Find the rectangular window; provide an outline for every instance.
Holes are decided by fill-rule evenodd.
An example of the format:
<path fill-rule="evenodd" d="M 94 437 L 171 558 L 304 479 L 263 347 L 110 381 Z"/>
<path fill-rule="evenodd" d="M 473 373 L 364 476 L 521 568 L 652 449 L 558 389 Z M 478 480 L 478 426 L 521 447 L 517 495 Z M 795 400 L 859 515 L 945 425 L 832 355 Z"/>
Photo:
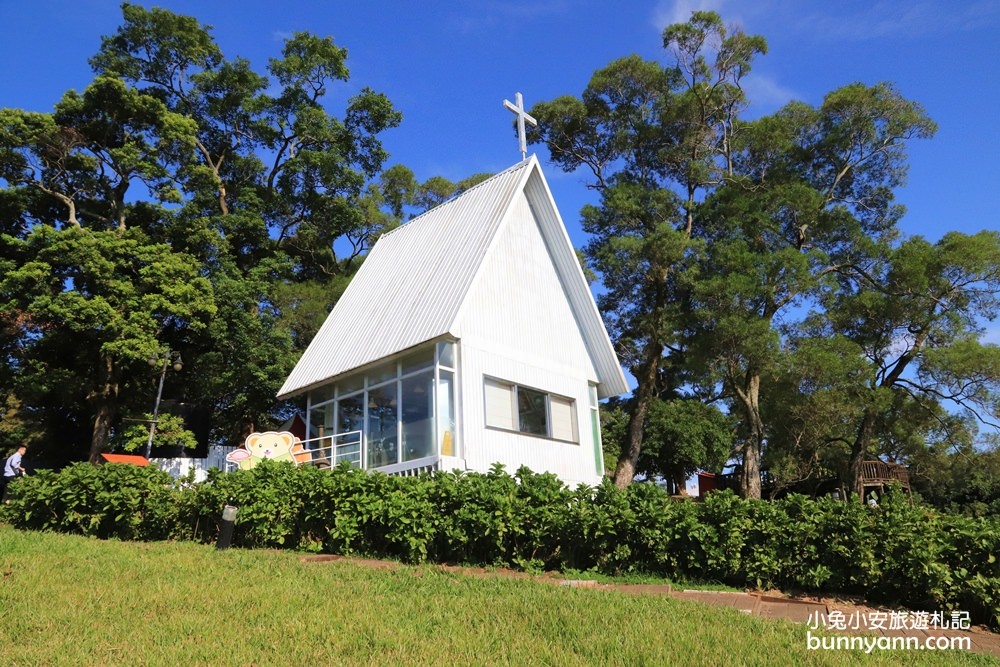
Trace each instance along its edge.
<path fill-rule="evenodd" d="M 401 399 L 402 449 L 402 461 L 408 461 L 431 456 L 434 452 L 433 431 L 433 391 L 434 381 L 433 370 L 424 372 L 401 379 Z"/>
<path fill-rule="evenodd" d="M 439 445 L 439 451 L 442 456 L 460 456 L 457 448 L 455 415 L 454 404 L 454 375 L 451 371 L 439 370 L 439 377 L 436 398 L 437 422 L 437 434 Z"/>
<path fill-rule="evenodd" d="M 549 435 L 546 403 L 547 395 L 541 392 L 516 385 L 519 431 L 526 433 L 545 436 Z"/>
<path fill-rule="evenodd" d="M 402 375 L 407 375 L 416 371 L 428 368 L 433 368 L 434 364 L 434 352 L 433 348 L 423 348 L 402 358 L 400 361 L 401 371 Z"/>
<path fill-rule="evenodd" d="M 335 427 L 331 429 L 327 426 L 327 435 L 333 435 L 359 431 L 363 430 L 364 420 L 364 393 L 342 398 L 337 401 L 337 409 Z M 346 460 L 352 465 L 363 467 L 361 442 L 360 437 L 336 438 L 329 444 L 333 446 L 332 458 L 334 465 Z"/>
<path fill-rule="evenodd" d="M 486 426 L 572 442 L 578 442 L 575 412 L 575 403 L 572 399 L 548 393 L 531 388 L 486 377 L 484 382 Z"/>
<path fill-rule="evenodd" d="M 455 347 L 454 343 L 448 342 L 437 343 L 438 358 L 440 366 L 455 369 Z"/>
<path fill-rule="evenodd" d="M 592 437 L 594 445 L 595 468 L 597 475 L 603 475 L 605 474 L 598 403 L 598 395 L 596 385 L 590 383 L 589 390 L 589 399 L 592 433 Z"/>
<path fill-rule="evenodd" d="M 374 468 L 399 463 L 398 432 L 398 410 L 397 383 L 390 383 L 368 391 L 368 419 L 366 432 L 368 445 L 368 468 Z"/>

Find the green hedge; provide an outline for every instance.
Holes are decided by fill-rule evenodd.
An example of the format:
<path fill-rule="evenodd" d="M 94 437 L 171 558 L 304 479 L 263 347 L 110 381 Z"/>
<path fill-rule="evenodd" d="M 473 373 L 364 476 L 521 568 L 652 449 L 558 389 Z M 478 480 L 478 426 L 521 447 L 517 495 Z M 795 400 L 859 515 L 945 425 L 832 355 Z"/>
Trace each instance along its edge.
<path fill-rule="evenodd" d="M 230 502 L 240 508 L 232 540 L 235 546 L 281 548 L 395 558 L 410 562 L 447 562 L 538 569 L 592 571 L 610 575 L 651 574 L 675 580 L 716 581 L 736 586 L 861 595 L 874 602 L 902 604 L 931 611 L 968 610 L 975 620 L 1000 628 L 1000 520 L 946 514 L 910 504 L 904 497 L 889 495 L 880 507 L 795 496 L 779 501 L 745 501 L 727 492 L 711 494 L 704 502 L 676 502 L 655 486 L 637 483 L 622 491 L 607 483 L 595 488 L 567 489 L 556 477 L 522 470 L 512 477 L 498 468 L 487 474 L 437 473 L 414 478 L 391 477 L 344 468 L 327 471 L 273 464 L 228 474 L 213 472 L 205 483 L 176 482 L 159 470 L 110 464 L 99 467 L 81 464 L 16 480 L 11 503 L 3 509 L 5 520 L 19 528 L 57 531 L 124 540 L 191 539 L 212 543 L 217 537 L 223 507 Z"/>

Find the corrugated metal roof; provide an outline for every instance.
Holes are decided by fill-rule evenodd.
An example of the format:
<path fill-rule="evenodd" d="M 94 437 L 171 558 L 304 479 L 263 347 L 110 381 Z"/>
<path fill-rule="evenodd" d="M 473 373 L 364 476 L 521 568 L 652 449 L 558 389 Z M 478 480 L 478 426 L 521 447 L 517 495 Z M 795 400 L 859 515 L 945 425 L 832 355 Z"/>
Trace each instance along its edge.
<path fill-rule="evenodd" d="M 323 381 L 426 341 L 447 334 L 520 183 L 533 162 L 532 157 L 483 182 L 381 237 L 280 390 L 278 396 L 282 398 L 309 388 Z"/>
<path fill-rule="evenodd" d="M 523 189 L 542 228 L 598 372 L 602 397 L 624 393 L 628 387 L 535 155 L 381 237 L 278 393 L 283 399 L 318 385 L 329 379 L 435 338 L 452 333 L 460 318 L 463 303 L 519 191 Z"/>

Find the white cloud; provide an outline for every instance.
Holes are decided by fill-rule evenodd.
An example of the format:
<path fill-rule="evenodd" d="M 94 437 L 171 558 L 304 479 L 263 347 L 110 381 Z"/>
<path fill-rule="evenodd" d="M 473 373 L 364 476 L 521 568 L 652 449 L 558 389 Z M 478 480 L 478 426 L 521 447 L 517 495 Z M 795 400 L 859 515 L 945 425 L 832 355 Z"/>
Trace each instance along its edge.
<path fill-rule="evenodd" d="M 981 0 L 967 5 L 939 0 L 926 0 L 910 3 L 906 3 L 882 0 L 866 6 L 860 11 L 850 13 L 828 14 L 812 13 L 799 18 L 795 23 L 796 31 L 813 35 L 827 41 L 864 41 L 892 37 L 915 38 L 933 34 L 945 34 L 996 26 L 1000 21 L 1000 0 Z"/>
<path fill-rule="evenodd" d="M 856 3 L 805 3 L 800 0 L 759 0 L 753 3 L 737 2 L 733 0 L 661 0 L 654 11 L 652 20 L 660 30 L 670 24 L 688 21 L 693 10 L 716 10 L 726 22 L 744 26 L 749 33 L 772 34 L 776 31 L 788 31 L 821 41 L 862 41 L 892 37 L 915 38 L 935 34 L 947 34 L 1000 26 L 1000 0 L 974 0 L 970 2 L 955 2 L 951 0 L 880 0 Z"/>
<path fill-rule="evenodd" d="M 716 11 L 727 21 L 734 20 L 725 9 L 725 0 L 667 0 L 659 3 L 654 11 L 652 20 L 656 29 L 661 30 L 669 25 L 688 21 L 693 11 Z"/>
<path fill-rule="evenodd" d="M 742 85 L 753 107 L 754 111 L 763 114 L 769 113 L 783 106 L 792 100 L 803 99 L 802 95 L 783 85 L 774 78 L 755 69 L 743 80 Z"/>
<path fill-rule="evenodd" d="M 658 30 L 675 23 L 682 23 L 688 21 L 694 11 L 717 11 L 728 26 L 736 25 L 752 33 L 753 29 L 744 27 L 746 23 L 767 23 L 771 25 L 778 17 L 778 24 L 783 22 L 779 17 L 784 14 L 781 0 L 761 0 L 749 6 L 745 3 L 735 3 L 730 0 L 664 0 L 656 7 L 652 19 Z M 800 95 L 793 90 L 784 86 L 772 76 L 756 69 L 742 82 L 756 113 L 770 113 L 793 99 L 802 99 Z M 750 12 L 744 16 L 740 11 Z"/>

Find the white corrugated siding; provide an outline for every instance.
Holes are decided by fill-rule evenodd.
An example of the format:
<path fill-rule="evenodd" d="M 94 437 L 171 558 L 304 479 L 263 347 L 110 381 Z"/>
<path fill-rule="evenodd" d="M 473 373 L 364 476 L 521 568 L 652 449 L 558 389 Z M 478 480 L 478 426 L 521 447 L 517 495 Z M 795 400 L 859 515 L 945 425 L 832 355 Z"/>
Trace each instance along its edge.
<path fill-rule="evenodd" d="M 532 209 L 523 193 L 518 193 L 510 209 L 510 217 L 501 230 L 464 305 L 455 330 L 464 343 L 495 350 L 536 366 L 596 382 L 597 375 L 575 314 Z"/>
<path fill-rule="evenodd" d="M 537 162 L 532 158 L 479 184 L 462 195 L 439 206 L 380 238 L 279 392 L 280 399 L 307 389 L 340 374 L 448 333 L 514 194 L 520 188 L 525 172 Z"/>
<path fill-rule="evenodd" d="M 503 463 L 512 474 L 522 464 L 538 472 L 552 472 L 571 485 L 578 483 L 598 484 L 601 476 L 594 455 L 593 431 L 589 424 L 589 383 L 599 379 L 575 309 L 569 300 L 565 284 L 577 276 L 558 269 L 529 199 L 519 192 L 463 307 L 456 329 L 461 333 L 463 412 L 466 461 L 469 470 L 487 471 L 495 462 Z M 572 399 L 576 409 L 555 407 L 561 438 L 578 440 L 573 443 L 486 428 L 489 410 L 497 396 L 491 396 L 487 378 L 495 378 Z M 506 400 L 510 414 L 509 393 Z"/>
<path fill-rule="evenodd" d="M 463 343 L 460 349 L 463 378 L 461 385 L 463 409 L 462 430 L 466 469 L 486 473 L 494 463 L 502 463 L 512 475 L 522 464 L 536 472 L 552 472 L 572 487 L 581 482 L 592 485 L 600 483 L 603 473 L 595 459 L 592 429 L 589 424 L 588 383 L 580 378 L 544 369 L 509 356 Z M 484 380 L 485 376 L 507 379 L 573 399 L 576 407 L 574 415 L 579 443 L 570 443 L 485 427 Z"/>
<path fill-rule="evenodd" d="M 585 342 L 597 375 L 599 398 L 605 398 L 619 395 L 628 391 L 627 383 L 588 284 L 584 276 L 575 252 L 550 191 L 539 168 L 532 171 L 524 186 L 524 191 L 552 259 L 562 280 L 561 284 L 572 307 L 579 330 Z"/>

